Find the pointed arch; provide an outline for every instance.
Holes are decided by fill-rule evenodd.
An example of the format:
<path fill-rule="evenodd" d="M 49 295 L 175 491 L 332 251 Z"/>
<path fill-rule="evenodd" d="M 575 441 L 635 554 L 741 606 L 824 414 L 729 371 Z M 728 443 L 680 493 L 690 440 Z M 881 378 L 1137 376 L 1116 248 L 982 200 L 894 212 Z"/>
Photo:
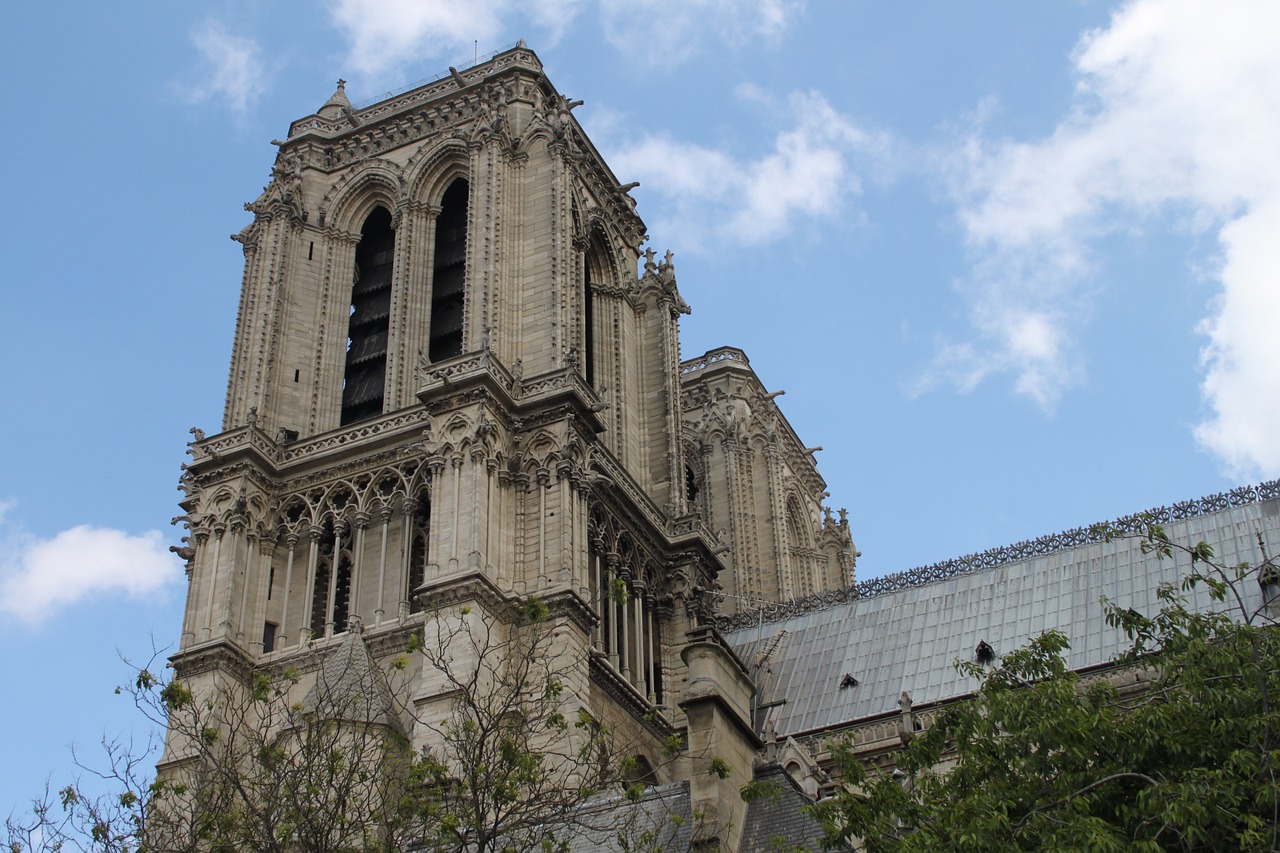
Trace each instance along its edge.
<path fill-rule="evenodd" d="M 582 291 L 583 341 L 583 375 L 589 385 L 595 387 L 597 383 L 597 370 L 602 367 L 603 357 L 601 347 L 608 336 L 601 327 L 603 318 L 598 317 L 598 292 L 604 288 L 612 288 L 614 284 L 613 267 L 613 257 L 606 237 L 599 223 L 594 223 L 589 229 L 582 269 L 583 273 Z"/>
<path fill-rule="evenodd" d="M 813 548 L 812 525 L 808 523 L 807 515 L 803 510 L 795 493 L 788 493 L 786 500 L 786 525 L 791 547 L 799 549 L 809 549 Z"/>
<path fill-rule="evenodd" d="M 431 503 L 429 494 L 425 488 L 419 491 L 412 514 L 406 517 L 409 539 L 409 561 L 406 582 L 405 598 L 410 613 L 416 613 L 424 609 L 424 603 L 415 591 L 424 583 L 429 555 L 431 520 Z"/>
<path fill-rule="evenodd" d="M 405 176 L 403 168 L 388 160 L 379 158 L 367 161 L 343 176 L 325 195 L 319 205 L 322 226 L 335 229 L 341 233 L 353 234 L 378 205 L 396 211 L 404 201 Z"/>

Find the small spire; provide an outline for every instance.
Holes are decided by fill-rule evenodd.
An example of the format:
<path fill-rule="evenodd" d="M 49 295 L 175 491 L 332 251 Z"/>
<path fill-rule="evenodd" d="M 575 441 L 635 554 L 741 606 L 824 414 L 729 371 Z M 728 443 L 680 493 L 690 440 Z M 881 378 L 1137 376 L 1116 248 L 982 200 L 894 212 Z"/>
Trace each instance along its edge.
<path fill-rule="evenodd" d="M 333 106 L 349 110 L 352 109 L 352 105 L 345 92 L 345 80 L 340 78 L 337 82 L 337 87 L 335 92 L 325 103 L 322 107 L 321 111 L 328 107 Z"/>

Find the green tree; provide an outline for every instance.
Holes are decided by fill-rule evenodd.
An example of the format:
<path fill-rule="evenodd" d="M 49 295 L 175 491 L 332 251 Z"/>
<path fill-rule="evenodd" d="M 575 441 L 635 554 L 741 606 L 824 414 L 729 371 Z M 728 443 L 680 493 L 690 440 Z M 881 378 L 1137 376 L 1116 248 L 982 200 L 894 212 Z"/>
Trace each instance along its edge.
<path fill-rule="evenodd" d="M 1163 559 L 1185 559 L 1191 564 L 1180 589 L 1160 588 L 1161 611 L 1149 618 L 1106 601 L 1108 623 L 1126 632 L 1130 649 L 1117 663 L 1139 679 L 1121 690 L 1114 679 L 1082 677 L 1065 666 L 1068 637 L 1052 630 L 1005 657 L 992 669 L 958 661 L 957 666 L 982 680 L 976 694 L 943 710 L 933 725 L 906 745 L 892 773 L 864 765 L 847 746 L 837 750 L 837 768 L 844 784 L 838 795 L 816 806 L 830 844 L 858 840 L 870 851 L 1134 850 L 1139 851 L 1280 851 L 1280 637 L 1272 605 L 1249 606 L 1247 584 L 1273 590 L 1280 579 L 1272 559 L 1230 566 L 1219 561 L 1204 542 L 1189 547 L 1172 542 L 1162 528 L 1152 524 L 1141 547 Z M 1196 589 L 1205 589 L 1216 606 L 1208 611 L 1191 607 L 1187 597 Z"/>
<path fill-rule="evenodd" d="M 167 763 L 154 775 L 155 742 L 140 750 L 127 743 L 108 743 L 106 769 L 88 767 L 80 780 L 36 799 L 30 812 L 7 820 L 6 847 L 14 853 L 74 850 L 119 853 L 210 850 L 307 851 L 549 851 L 561 849 L 586 820 L 594 830 L 612 829 L 610 813 L 581 806 L 604 789 L 622 790 L 634 771 L 628 757 L 636 750 L 567 700 L 566 684 L 585 678 L 585 662 L 554 650 L 555 622 L 542 602 L 530 598 L 497 618 L 464 608 L 429 611 L 408 649 L 384 667 L 372 660 L 356 631 L 287 668 L 246 669 L 214 690 L 198 691 L 143 666 L 121 689 L 168 738 Z M 419 712 L 403 682 L 413 675 L 433 680 L 444 699 Z M 432 741 L 434 748 L 414 751 L 407 732 Z"/>

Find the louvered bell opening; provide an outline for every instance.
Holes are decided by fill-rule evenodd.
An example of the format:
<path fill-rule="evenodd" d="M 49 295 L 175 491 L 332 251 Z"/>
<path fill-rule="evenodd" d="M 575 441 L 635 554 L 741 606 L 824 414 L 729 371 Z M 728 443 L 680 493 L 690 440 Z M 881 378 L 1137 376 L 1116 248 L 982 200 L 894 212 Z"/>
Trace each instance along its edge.
<path fill-rule="evenodd" d="M 394 232 L 390 226 L 390 214 L 383 208 L 377 208 L 366 220 L 356 252 L 356 265 L 352 292 L 342 404 L 341 424 L 345 425 L 382 414 L 387 352 L 394 250 Z"/>
<path fill-rule="evenodd" d="M 344 415 L 349 410 L 354 414 L 348 423 L 379 415 L 382 410 L 382 401 L 385 378 L 385 359 L 378 359 L 349 372 L 343 390 L 343 405 Z M 359 416 L 354 415 L 358 410 Z"/>
<path fill-rule="evenodd" d="M 390 289 L 384 289 L 363 296 L 353 304 L 349 327 L 352 333 L 366 329 L 386 332 L 390 311 L 391 293 Z"/>
<path fill-rule="evenodd" d="M 350 341 L 346 362 L 348 371 L 354 366 L 363 364 L 375 359 L 385 359 L 387 350 L 387 341 L 388 333 L 384 330 L 363 339 Z"/>
<path fill-rule="evenodd" d="M 430 331 L 428 346 L 428 359 L 435 362 L 458 356 L 462 353 L 465 301 L 468 182 L 462 178 L 452 183 L 442 199 L 440 215 L 437 219 L 435 251 L 433 270 Z"/>

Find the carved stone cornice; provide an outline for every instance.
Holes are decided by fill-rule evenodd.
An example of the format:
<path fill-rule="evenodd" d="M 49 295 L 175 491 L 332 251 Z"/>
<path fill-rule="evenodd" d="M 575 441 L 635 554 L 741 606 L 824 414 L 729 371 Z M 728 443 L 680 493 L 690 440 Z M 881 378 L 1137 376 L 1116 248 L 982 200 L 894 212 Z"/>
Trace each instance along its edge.
<path fill-rule="evenodd" d="M 469 143 L 482 144 L 492 137 L 509 149 L 512 145 L 505 127 L 509 104 L 534 97 L 533 91 L 544 79 L 541 64 L 534 52 L 519 44 L 465 70 L 442 74 L 411 89 L 329 118 L 317 114 L 295 121 L 290 127 L 288 140 L 281 142 L 281 152 L 320 170 L 338 169 L 355 160 L 410 144 L 429 136 L 455 134 L 470 126 L 461 136 Z"/>
<path fill-rule="evenodd" d="M 565 589 L 552 592 L 538 597 L 548 608 L 553 619 L 566 619 L 586 634 L 599 620 L 591 606 L 574 591 L 569 589 Z"/>
<path fill-rule="evenodd" d="M 482 571 L 474 570 L 428 581 L 413 590 L 414 595 L 428 612 L 458 605 L 468 602 L 475 602 L 488 612 L 508 623 L 515 620 L 519 607 L 519 599 L 504 592 Z"/>
<path fill-rule="evenodd" d="M 174 677 L 178 679 L 187 679 L 215 670 L 233 673 L 246 682 L 253 669 L 252 660 L 245 651 L 226 638 L 188 647 L 180 650 L 169 659 L 174 671 Z"/>
<path fill-rule="evenodd" d="M 612 668 L 604 656 L 594 652 L 589 659 L 589 669 L 591 678 L 606 694 L 612 698 L 650 733 L 662 741 L 678 731 L 661 709 L 649 704 L 646 698 L 641 696 L 637 689 Z"/>

